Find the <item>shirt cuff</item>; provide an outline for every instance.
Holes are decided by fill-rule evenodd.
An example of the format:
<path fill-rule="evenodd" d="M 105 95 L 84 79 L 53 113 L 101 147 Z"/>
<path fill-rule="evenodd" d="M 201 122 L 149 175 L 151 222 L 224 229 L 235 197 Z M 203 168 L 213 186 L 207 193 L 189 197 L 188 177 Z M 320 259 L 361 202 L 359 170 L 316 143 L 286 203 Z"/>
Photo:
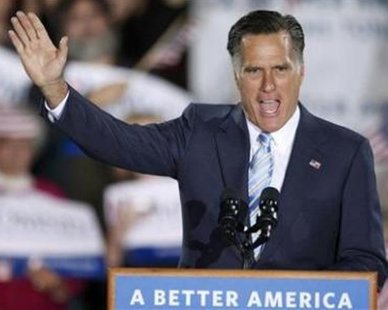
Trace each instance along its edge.
<path fill-rule="evenodd" d="M 64 108 L 65 108 L 68 97 L 70 92 L 68 91 L 64 99 L 60 102 L 58 106 L 53 109 L 48 106 L 47 101 L 44 101 L 44 104 L 45 108 L 48 112 L 48 119 L 53 123 L 58 120 L 62 116 Z"/>

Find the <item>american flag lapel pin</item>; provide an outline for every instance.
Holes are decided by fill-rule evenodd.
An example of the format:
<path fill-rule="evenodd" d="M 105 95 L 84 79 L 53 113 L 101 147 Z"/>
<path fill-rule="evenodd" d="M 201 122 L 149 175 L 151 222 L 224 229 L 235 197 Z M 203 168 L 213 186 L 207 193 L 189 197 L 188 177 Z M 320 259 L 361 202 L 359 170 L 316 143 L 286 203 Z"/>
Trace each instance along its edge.
<path fill-rule="evenodd" d="M 319 170 L 321 167 L 321 163 L 314 159 L 312 159 L 309 163 L 310 166 L 317 170 Z"/>

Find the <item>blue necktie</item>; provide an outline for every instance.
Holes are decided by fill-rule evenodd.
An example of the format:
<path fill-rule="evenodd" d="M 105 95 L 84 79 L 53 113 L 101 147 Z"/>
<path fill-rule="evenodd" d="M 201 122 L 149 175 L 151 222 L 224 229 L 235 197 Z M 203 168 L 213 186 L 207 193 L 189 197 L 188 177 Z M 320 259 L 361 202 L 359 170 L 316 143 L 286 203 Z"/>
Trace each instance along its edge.
<path fill-rule="evenodd" d="M 271 150 L 271 144 L 272 138 L 270 134 L 266 133 L 260 133 L 257 139 L 260 143 L 259 147 L 253 156 L 250 162 L 249 167 L 249 200 L 250 222 L 251 226 L 256 223 L 256 218 L 259 213 L 259 206 L 260 196 L 262 191 L 265 187 L 269 186 L 271 181 L 273 170 L 273 156 Z M 258 246 L 254 251 L 255 260 L 257 259 L 260 253 L 262 246 Z M 252 233 L 252 243 L 257 239 L 258 235 L 257 233 Z"/>

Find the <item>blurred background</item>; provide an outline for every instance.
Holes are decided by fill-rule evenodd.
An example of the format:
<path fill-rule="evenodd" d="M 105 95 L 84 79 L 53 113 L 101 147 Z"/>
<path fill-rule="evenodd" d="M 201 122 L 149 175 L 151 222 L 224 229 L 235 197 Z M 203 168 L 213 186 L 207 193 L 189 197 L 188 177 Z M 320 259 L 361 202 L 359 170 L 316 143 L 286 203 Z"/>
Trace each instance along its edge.
<path fill-rule="evenodd" d="M 304 27 L 306 39 L 305 60 L 306 74 L 300 101 L 311 111 L 322 117 L 356 130 L 369 138 L 374 152 L 378 187 L 384 215 L 386 241 L 388 233 L 388 0 L 122 0 L 0 0 L 0 199 L 0 223 L 14 219 L 19 232 L 28 237 L 22 240 L 18 249 L 0 241 L 0 309 L 27 309 L 21 301 L 15 304 L 15 296 L 27 296 L 29 309 L 106 309 L 106 276 L 99 266 L 176 266 L 179 255 L 181 227 L 178 191 L 174 181 L 136 174 L 102 164 L 86 157 L 79 148 L 59 132 L 34 118 L 38 114 L 36 102 L 37 90 L 30 83 L 7 37 L 10 17 L 18 10 L 35 12 L 43 21 L 56 44 L 63 35 L 69 36 L 69 60 L 65 74 L 66 80 L 76 89 L 109 113 L 125 121 L 143 123 L 176 118 L 190 102 L 235 103 L 238 99 L 226 45 L 228 30 L 237 19 L 248 11 L 259 8 L 276 10 L 294 15 Z M 66 203 L 69 218 L 84 211 L 84 223 L 66 222 L 42 207 L 51 204 L 54 211 Z M 81 258 L 97 268 L 72 269 L 49 260 L 53 258 L 78 262 Z M 70 232 L 67 240 L 56 239 L 41 247 L 48 235 L 58 233 L 58 228 L 48 224 L 55 221 Z M 78 227 L 86 223 L 90 227 L 88 239 Z M 0 229 L 0 240 L 9 238 L 10 233 Z M 58 241 L 70 246 L 65 249 L 54 249 Z M 71 244 L 78 232 L 83 244 Z M 25 216 L 24 206 L 36 211 Z M 29 252 L 23 251 L 25 244 L 31 245 Z M 12 165 L 20 168 L 9 171 Z"/>

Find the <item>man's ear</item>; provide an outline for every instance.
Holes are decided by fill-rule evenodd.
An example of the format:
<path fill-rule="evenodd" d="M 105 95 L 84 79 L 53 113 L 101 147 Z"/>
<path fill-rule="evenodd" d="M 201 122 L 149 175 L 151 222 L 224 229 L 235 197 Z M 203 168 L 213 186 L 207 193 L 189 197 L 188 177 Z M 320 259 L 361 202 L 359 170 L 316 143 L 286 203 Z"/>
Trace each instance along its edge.
<path fill-rule="evenodd" d="M 234 78 L 237 88 L 240 89 L 240 77 L 238 73 L 234 70 L 233 71 Z"/>
<path fill-rule="evenodd" d="M 305 74 L 305 65 L 302 63 L 300 66 L 299 71 L 300 69 L 300 82 L 301 84 L 304 80 Z"/>

